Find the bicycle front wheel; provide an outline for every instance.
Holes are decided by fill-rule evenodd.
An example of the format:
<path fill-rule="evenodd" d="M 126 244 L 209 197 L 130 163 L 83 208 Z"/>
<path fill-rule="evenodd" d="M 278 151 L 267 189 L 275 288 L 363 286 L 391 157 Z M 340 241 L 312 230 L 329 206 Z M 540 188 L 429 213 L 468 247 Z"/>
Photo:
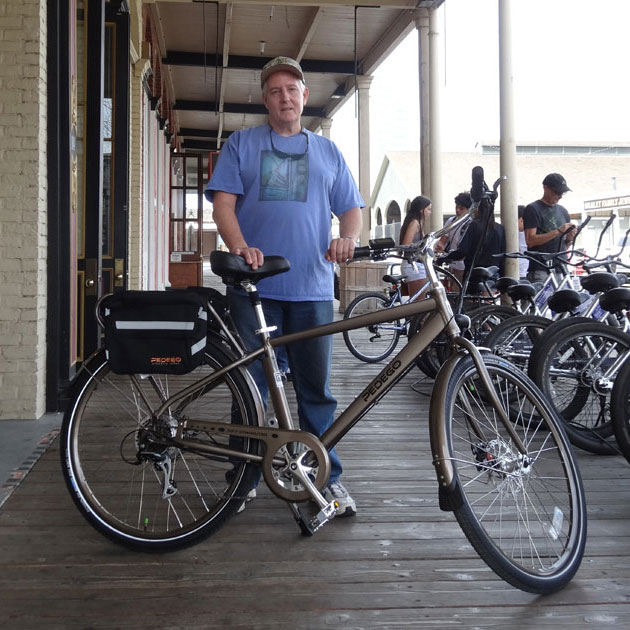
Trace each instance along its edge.
<path fill-rule="evenodd" d="M 257 425 L 256 405 L 243 373 L 238 368 L 191 395 L 156 419 L 152 413 L 167 397 L 228 364 L 229 358 L 214 348 L 201 366 L 187 375 L 130 376 L 113 374 L 103 352 L 87 363 L 76 384 L 76 394 L 64 418 L 60 445 L 63 470 L 67 485 L 76 504 L 83 515 L 98 531 L 114 541 L 138 550 L 164 551 L 189 545 L 219 529 L 239 508 L 256 479 L 259 466 L 219 454 L 210 454 L 202 450 L 204 443 L 258 453 L 258 441 L 224 437 L 219 432 L 210 435 L 200 430 L 184 429 L 182 437 L 189 442 L 189 447 L 177 447 L 172 443 L 181 421 L 209 420 L 218 422 Z"/>
<path fill-rule="evenodd" d="M 372 325 L 344 332 L 343 336 L 345 344 L 353 355 L 364 362 L 373 363 L 381 361 L 390 355 L 397 345 L 403 325 L 400 319 L 393 319 L 384 323 Z M 390 301 L 384 294 L 374 292 L 360 295 L 351 302 L 344 313 L 344 319 L 375 312 L 390 308 Z"/>
<path fill-rule="evenodd" d="M 561 589 L 572 579 L 579 567 L 583 555 L 586 536 L 586 508 L 581 478 L 569 443 L 559 420 L 534 384 L 514 366 L 492 355 L 484 355 L 484 361 L 494 387 L 513 429 L 526 449 L 521 452 L 490 402 L 470 355 L 453 360 L 441 376 L 449 382 L 436 390 L 445 392 L 436 409 L 432 400 L 431 418 L 437 410 L 442 421 L 459 500 L 454 502 L 454 513 L 469 541 L 485 562 L 501 577 L 514 586 L 528 592 L 549 593 Z"/>
<path fill-rule="evenodd" d="M 615 436 L 618 446 L 625 457 L 630 463 L 630 359 L 627 359 L 624 363 L 617 376 L 612 390 L 611 403 L 611 416 Z"/>

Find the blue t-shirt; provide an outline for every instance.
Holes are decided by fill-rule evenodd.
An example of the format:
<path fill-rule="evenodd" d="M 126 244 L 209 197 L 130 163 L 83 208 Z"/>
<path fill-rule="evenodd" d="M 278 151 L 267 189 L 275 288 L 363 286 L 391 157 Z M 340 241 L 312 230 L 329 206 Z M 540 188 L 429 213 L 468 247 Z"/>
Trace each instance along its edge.
<path fill-rule="evenodd" d="M 291 137 L 279 136 L 266 125 L 232 133 L 221 151 L 216 167 L 206 188 L 206 196 L 211 202 L 215 190 L 237 195 L 236 215 L 245 240 L 250 247 L 257 247 L 266 255 L 282 255 L 291 262 L 291 271 L 260 281 L 257 285 L 260 295 L 267 298 L 294 301 L 320 301 L 333 299 L 333 265 L 323 257 L 331 241 L 331 212 L 338 216 L 355 207 L 363 207 L 364 203 L 343 157 L 335 144 L 328 139 L 305 130 Z"/>

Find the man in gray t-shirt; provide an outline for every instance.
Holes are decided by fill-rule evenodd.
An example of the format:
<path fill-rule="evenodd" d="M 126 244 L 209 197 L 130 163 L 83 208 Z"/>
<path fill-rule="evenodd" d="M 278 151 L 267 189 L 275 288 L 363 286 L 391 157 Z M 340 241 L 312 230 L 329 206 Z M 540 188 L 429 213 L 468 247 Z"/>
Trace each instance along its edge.
<path fill-rule="evenodd" d="M 564 207 L 558 204 L 564 193 L 571 190 L 568 186 L 563 176 L 558 173 L 549 173 L 542 182 L 544 191 L 542 198 L 526 206 L 523 217 L 525 237 L 528 250 L 535 252 L 553 252 L 562 251 L 567 248 L 574 238 L 574 232 L 569 230 L 576 227 L 570 221 L 569 213 Z M 531 281 L 544 281 L 549 273 L 542 266 L 530 263 L 527 278 Z"/>

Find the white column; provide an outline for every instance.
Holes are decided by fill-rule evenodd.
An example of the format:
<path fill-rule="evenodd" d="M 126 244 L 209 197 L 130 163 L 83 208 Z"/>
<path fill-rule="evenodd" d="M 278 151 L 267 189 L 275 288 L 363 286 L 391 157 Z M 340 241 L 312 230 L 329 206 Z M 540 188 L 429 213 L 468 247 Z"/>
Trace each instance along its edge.
<path fill-rule="evenodd" d="M 429 93 L 430 104 L 429 108 L 430 126 L 429 138 L 430 154 L 430 186 L 432 205 L 432 229 L 437 229 L 443 225 L 443 208 L 441 154 L 441 120 L 440 116 L 441 100 L 441 84 L 442 80 L 441 65 L 441 57 L 442 39 L 440 35 L 440 9 L 430 9 L 429 14 Z"/>
<path fill-rule="evenodd" d="M 420 173 L 421 193 L 426 196 L 431 197 L 430 182 L 430 151 L 429 140 L 430 136 L 429 117 L 430 108 L 429 89 L 429 18 L 427 9 L 417 9 L 415 22 L 418 33 L 418 65 L 420 137 L 419 141 L 420 151 Z"/>
<path fill-rule="evenodd" d="M 499 60 L 500 82 L 500 174 L 507 176 L 507 180 L 503 182 L 500 189 L 501 209 L 501 222 L 504 227 L 506 236 L 506 248 L 508 252 L 518 251 L 518 207 L 516 161 L 516 148 L 514 114 L 514 78 L 512 66 L 512 0 L 499 0 Z M 519 277 L 518 259 L 506 259 L 505 268 L 505 275 L 517 278 Z"/>
<path fill-rule="evenodd" d="M 370 236 L 371 226 L 371 210 L 370 153 L 369 114 L 369 90 L 373 77 L 369 75 L 357 77 L 358 103 L 358 139 L 359 161 L 359 190 L 366 204 L 363 213 L 363 225 L 361 233 L 360 241 L 362 245 L 367 245 Z"/>
<path fill-rule="evenodd" d="M 330 139 L 331 135 L 332 119 L 330 118 L 320 118 L 320 124 L 322 132 L 322 136 L 326 138 Z"/>

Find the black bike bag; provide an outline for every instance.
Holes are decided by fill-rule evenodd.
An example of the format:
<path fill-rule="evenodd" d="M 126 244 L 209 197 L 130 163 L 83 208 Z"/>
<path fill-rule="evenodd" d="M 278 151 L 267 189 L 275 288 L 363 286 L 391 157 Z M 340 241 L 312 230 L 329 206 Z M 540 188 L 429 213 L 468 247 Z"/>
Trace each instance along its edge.
<path fill-rule="evenodd" d="M 105 327 L 105 347 L 110 368 L 117 374 L 185 374 L 199 366 L 203 360 L 207 333 L 207 312 L 204 306 L 204 299 L 198 292 L 186 290 L 166 291 L 121 291 L 106 297 L 102 303 Z"/>

